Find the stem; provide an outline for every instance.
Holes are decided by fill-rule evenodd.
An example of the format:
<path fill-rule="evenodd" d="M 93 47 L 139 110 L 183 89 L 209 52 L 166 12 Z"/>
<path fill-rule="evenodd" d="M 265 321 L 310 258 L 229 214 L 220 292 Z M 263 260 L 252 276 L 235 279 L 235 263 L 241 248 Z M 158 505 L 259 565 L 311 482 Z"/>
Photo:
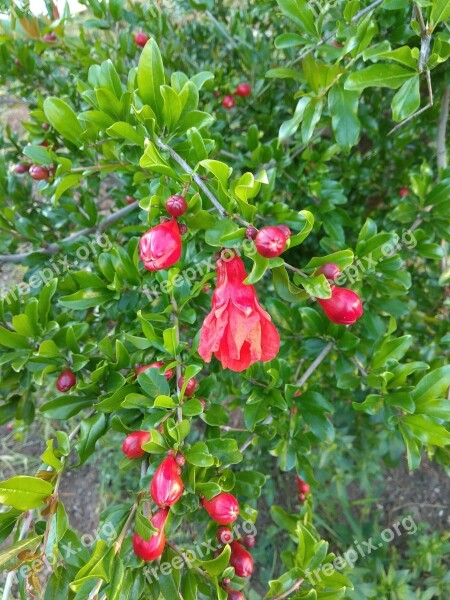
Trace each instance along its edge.
<path fill-rule="evenodd" d="M 19 536 L 18 541 L 24 539 L 27 534 L 32 522 L 33 518 L 33 511 L 29 511 L 24 521 L 23 521 Z M 11 588 L 13 583 L 14 575 L 16 570 L 14 570 L 9 572 L 5 582 L 5 586 L 3 591 L 2 600 L 9 600 Z"/>
<path fill-rule="evenodd" d="M 314 46 L 305 51 L 294 60 L 290 64 L 291 66 L 296 64 L 302 60 L 314 51 L 319 47 L 335 36 L 338 30 L 336 29 L 322 37 Z M 350 25 L 354 25 L 358 20 L 370 12 L 378 6 L 382 4 L 383 0 L 377 0 L 371 4 L 354 15 L 354 16 L 350 21 Z"/>
<path fill-rule="evenodd" d="M 170 542 L 166 542 L 167 546 L 171 548 L 176 554 L 182 558 L 186 565 L 190 570 L 193 570 L 199 574 L 206 579 L 210 579 L 207 573 L 201 569 L 197 567 L 192 567 L 192 566 L 187 556 L 176 546 Z"/>
<path fill-rule="evenodd" d="M 123 166 L 126 166 L 119 163 L 114 164 L 92 165 L 89 166 L 72 168 L 70 173 L 76 173 L 88 171 L 97 171 L 109 168 L 125 167 Z M 106 140 L 109 141 L 111 140 Z"/>
<path fill-rule="evenodd" d="M 227 30 L 214 16 L 211 12 L 207 10 L 205 13 L 206 15 L 209 19 L 220 31 L 223 35 L 230 43 L 233 47 L 233 48 L 237 48 L 238 44 L 236 42 L 232 37 Z"/>
<path fill-rule="evenodd" d="M 446 130 L 449 112 L 450 94 L 450 87 L 446 86 L 443 93 L 441 101 L 441 107 L 438 124 L 437 133 L 437 165 L 438 169 L 445 169 L 447 165 L 446 134 Z"/>
<path fill-rule="evenodd" d="M 173 308 L 172 319 L 174 323 L 176 334 L 176 338 L 177 350 L 180 342 L 179 330 L 178 307 L 175 298 L 171 295 L 171 303 Z M 176 386 L 178 397 L 180 393 L 179 382 L 181 375 L 181 358 L 178 353 L 175 357 L 177 361 L 176 372 Z M 183 420 L 182 408 L 180 404 L 177 409 L 177 417 L 179 423 Z"/>
<path fill-rule="evenodd" d="M 270 600 L 282 600 L 286 598 L 292 593 L 298 590 L 301 586 L 304 581 L 304 579 L 300 579 L 295 583 L 285 592 L 275 596 Z"/>
<path fill-rule="evenodd" d="M 129 515 L 117 539 L 114 543 L 114 551 L 116 555 L 120 552 L 123 541 L 127 533 L 138 507 L 138 502 L 135 502 L 133 505 Z"/>
<path fill-rule="evenodd" d="M 329 342 L 323 349 L 319 355 L 315 359 L 296 384 L 299 387 L 303 386 L 309 378 L 333 348 L 334 344 L 333 342 Z"/>
<path fill-rule="evenodd" d="M 181 156 L 172 148 L 164 143 L 160 138 L 156 138 L 156 143 L 160 149 L 168 152 L 175 162 L 177 162 L 187 174 L 191 176 L 196 185 L 200 188 L 222 216 L 228 216 L 227 212 L 218 200 L 207 187 L 202 180 Z"/>
<path fill-rule="evenodd" d="M 131 204 L 110 215 L 105 219 L 95 226 L 83 229 L 70 235 L 67 237 L 60 240 L 56 243 L 27 252 L 10 255 L 0 255 L 0 263 L 19 263 L 26 259 L 31 255 L 35 253 L 39 253 L 50 256 L 58 253 L 63 249 L 60 244 L 70 243 L 83 236 L 89 235 L 93 233 L 100 233 L 106 229 L 106 228 L 131 212 L 138 206 L 139 201 L 136 201 Z"/>

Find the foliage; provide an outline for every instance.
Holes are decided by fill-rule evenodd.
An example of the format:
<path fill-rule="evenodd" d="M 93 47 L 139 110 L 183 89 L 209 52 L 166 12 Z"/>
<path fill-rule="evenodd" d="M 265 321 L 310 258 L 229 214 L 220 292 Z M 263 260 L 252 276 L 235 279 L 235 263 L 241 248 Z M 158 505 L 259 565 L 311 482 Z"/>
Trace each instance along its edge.
<path fill-rule="evenodd" d="M 344 488 L 332 454 L 351 445 L 354 452 L 348 468 L 366 483 L 379 460 L 391 466 L 406 452 L 410 469 L 417 469 L 424 454 L 448 468 L 450 436 L 448 429 L 450 370 L 443 357 L 449 341 L 445 292 L 450 274 L 447 263 L 450 175 L 442 151 L 442 116 L 448 97 L 448 2 L 442 0 L 315 3 L 293 0 L 246 3 L 180 2 L 125 3 L 121 0 L 85 0 L 88 12 L 76 17 L 66 7 L 60 16 L 48 1 L 48 17 L 36 18 L 16 2 L 0 22 L 0 70 L 4 93 L 24 100 L 30 110 L 23 135 L 4 125 L 0 172 L 0 262 L 24 266 L 23 281 L 9 287 L 0 303 L 0 425 L 16 420 L 29 427 L 37 416 L 50 420 L 54 429 L 36 473 L 20 473 L 0 483 L 0 541 L 13 534 L 12 544 L 0 553 L 2 567 L 16 574 L 21 599 L 33 588 L 45 599 L 227 598 L 220 582 L 227 576 L 251 598 L 310 598 L 415 597 L 422 592 L 420 556 L 426 551 L 422 537 L 409 541 L 408 575 L 376 558 L 377 582 L 371 580 L 371 567 L 326 571 L 347 541 L 335 535 L 331 511 L 325 518 L 314 499 L 322 487 Z M 281 350 L 276 358 L 238 373 L 223 370 L 216 359 L 206 366 L 197 353 L 200 326 L 211 306 L 214 254 L 223 247 L 239 249 L 263 304 L 281 334 Z M 124 501 L 110 504 L 101 515 L 98 540 L 88 549 L 71 527 L 58 491 L 65 471 L 95 460 L 98 447 L 138 429 L 152 431 L 143 460 L 114 457 L 130 488 Z M 262 547 L 285 540 L 275 574 L 261 570 L 261 585 L 239 579 L 228 565 L 229 551 L 185 560 L 194 543 L 215 539 L 215 530 L 198 500 L 231 490 L 240 500 L 242 519 L 258 528 L 258 509 L 265 498 L 273 522 L 257 535 Z M 154 578 L 132 551 L 130 529 L 150 535 L 148 486 L 157 466 L 170 448 L 186 455 L 183 477 L 186 492 L 170 513 L 163 564 L 184 555 L 180 566 Z M 163 216 L 166 197 L 183 192 L 188 202 L 182 259 L 168 270 L 145 272 L 139 259 L 139 237 Z M 365 315 L 351 328 L 329 322 L 315 299 L 330 297 L 330 285 L 314 271 L 327 261 L 339 264 L 346 285 L 361 294 Z M 292 232 L 287 251 L 278 258 L 263 259 L 244 238 L 247 225 L 287 224 Z M 312 493 L 302 506 L 277 506 L 276 484 L 286 472 L 310 482 Z M 192 399 L 154 368 L 135 377 L 134 366 L 156 361 L 201 384 Z M 430 590 L 420 598 L 445 597 L 442 565 L 433 552 L 427 572 Z M 220 100 L 244 80 L 252 85 L 252 95 L 227 112 Z M 51 168 L 51 178 L 37 183 L 13 169 L 19 161 Z M 77 376 L 77 387 L 61 395 L 54 386 L 58 375 L 68 366 Z M 37 557 L 51 567 L 43 583 L 30 566 Z M 135 46 L 133 33 L 144 30 L 150 39 L 143 50 Z M 373 533 L 357 527 L 352 533 L 361 541 Z M 306 574 L 319 568 L 324 576 L 312 583 Z M 449 543 L 435 535 L 436 552 Z"/>

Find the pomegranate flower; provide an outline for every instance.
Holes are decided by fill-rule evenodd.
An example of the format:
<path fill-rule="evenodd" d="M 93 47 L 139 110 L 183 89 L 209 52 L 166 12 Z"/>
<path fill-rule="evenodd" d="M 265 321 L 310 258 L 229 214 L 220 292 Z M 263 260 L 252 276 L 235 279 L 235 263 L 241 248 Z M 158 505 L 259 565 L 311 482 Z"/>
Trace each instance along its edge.
<path fill-rule="evenodd" d="M 271 321 L 271 317 L 260 305 L 253 285 L 247 285 L 243 283 L 247 275 L 242 261 L 235 253 L 227 261 L 223 257 L 217 261 L 217 285 L 212 298 L 212 310 L 206 318 L 202 326 L 198 351 L 200 355 L 206 362 L 210 362 L 213 353 L 221 363 L 223 367 L 238 372 L 245 370 L 256 361 L 266 362 L 271 360 L 279 353 L 280 339 L 277 330 Z"/>

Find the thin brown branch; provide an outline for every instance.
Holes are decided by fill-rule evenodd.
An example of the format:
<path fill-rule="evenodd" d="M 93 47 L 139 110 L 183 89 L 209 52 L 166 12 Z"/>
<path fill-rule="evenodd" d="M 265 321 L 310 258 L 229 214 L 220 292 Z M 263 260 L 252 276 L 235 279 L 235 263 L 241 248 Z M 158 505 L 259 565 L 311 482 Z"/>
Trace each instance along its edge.
<path fill-rule="evenodd" d="M 438 169 L 445 169 L 448 163 L 447 161 L 446 132 L 449 113 L 450 93 L 450 87 L 446 86 L 442 95 L 440 113 L 438 123 L 436 143 L 437 145 L 437 165 Z"/>
<path fill-rule="evenodd" d="M 304 579 L 301 579 L 296 582 L 285 592 L 275 596 L 270 599 L 272 600 L 283 600 L 288 597 L 299 589 L 304 581 Z"/>
<path fill-rule="evenodd" d="M 50 256 L 57 254 L 63 250 L 61 244 L 71 243 L 81 237 L 93 234 L 94 233 L 100 233 L 138 207 L 140 201 L 136 201 L 131 204 L 113 213 L 102 221 L 97 225 L 75 232 L 67 237 L 62 239 L 55 243 L 23 253 L 0 255 L 0 263 L 19 263 L 25 260 L 31 255 L 35 253 L 39 253 Z"/>

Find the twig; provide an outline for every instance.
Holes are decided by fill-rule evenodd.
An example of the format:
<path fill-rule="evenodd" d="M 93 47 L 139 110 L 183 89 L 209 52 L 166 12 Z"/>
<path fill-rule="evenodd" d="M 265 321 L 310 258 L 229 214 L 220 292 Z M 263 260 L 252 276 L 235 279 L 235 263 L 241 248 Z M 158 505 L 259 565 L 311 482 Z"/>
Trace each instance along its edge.
<path fill-rule="evenodd" d="M 438 169 L 445 169 L 448 163 L 447 160 L 446 137 L 446 130 L 449 112 L 450 94 L 450 87 L 446 86 L 442 95 L 441 104 L 441 108 L 438 123 L 436 145 L 437 143 L 437 165 Z"/>
<path fill-rule="evenodd" d="M 208 198 L 222 216 L 228 216 L 227 212 L 221 204 L 203 182 L 202 180 L 181 156 L 172 148 L 164 143 L 158 138 L 156 138 L 156 143 L 160 149 L 168 152 L 175 162 L 176 162 L 182 167 L 186 174 L 190 175 L 192 179 Z"/>
<path fill-rule="evenodd" d="M 214 16 L 210 11 L 206 10 L 205 14 L 209 19 L 220 31 L 233 47 L 233 48 L 237 48 L 239 46 L 236 42 L 232 37 L 227 30 Z"/>
<path fill-rule="evenodd" d="M 305 384 L 305 383 L 329 353 L 334 346 L 333 342 L 329 342 L 323 349 L 295 385 L 299 387 Z M 254 433 L 239 447 L 239 451 L 242 453 L 250 446 L 258 434 Z M 262 423 L 262 425 L 268 424 L 273 421 L 273 417 L 270 414 Z"/>
<path fill-rule="evenodd" d="M 172 309 L 173 307 L 172 319 L 174 323 L 176 335 L 177 350 L 180 342 L 179 330 L 178 309 L 177 303 L 175 299 L 172 294 L 171 299 Z M 181 390 L 180 391 L 179 383 L 181 375 L 181 357 L 177 354 L 175 357 L 177 361 L 176 370 L 176 386 L 178 397 Z M 181 422 L 183 419 L 182 407 L 180 404 L 177 409 L 177 416 L 178 422 Z"/>
<path fill-rule="evenodd" d="M 300 387 L 304 385 L 309 378 L 329 353 L 332 349 L 334 345 L 333 342 L 329 342 L 311 364 L 296 384 L 296 386 Z"/>
<path fill-rule="evenodd" d="M 5 582 L 5 586 L 3 591 L 2 600 L 9 600 L 9 597 L 14 578 L 15 570 L 8 572 L 8 574 Z M 19 536 L 18 541 L 24 539 L 27 534 L 32 522 L 33 518 L 33 511 L 30 511 L 23 522 L 22 525 Z"/>
<path fill-rule="evenodd" d="M 295 583 L 285 592 L 275 596 L 270 599 L 273 600 L 282 600 L 286 598 L 291 594 L 299 589 L 304 581 L 304 579 L 300 579 Z"/>
<path fill-rule="evenodd" d="M 294 60 L 290 64 L 290 66 L 295 65 L 317 49 L 319 47 L 335 36 L 338 30 L 337 28 L 331 32 L 322 37 L 314 46 L 305 51 Z M 378 6 L 382 4 L 383 0 L 377 0 L 371 4 L 358 12 L 354 16 L 350 21 L 350 25 L 354 25 L 358 20 L 370 12 Z"/>
<path fill-rule="evenodd" d="M 114 548 L 114 552 L 116 555 L 120 552 L 123 541 L 127 533 L 136 512 L 138 507 L 138 501 L 133 504 L 133 505 L 129 515 L 117 539 L 113 544 Z"/>
<path fill-rule="evenodd" d="M 166 542 L 167 546 L 171 548 L 176 554 L 182 558 L 186 565 L 190 570 L 193 570 L 199 574 L 206 579 L 210 579 L 207 573 L 201 569 L 197 567 L 192 567 L 191 563 L 189 559 L 184 552 L 183 552 L 176 546 L 170 542 Z"/>
<path fill-rule="evenodd" d="M 63 244 L 70 243 L 83 236 L 89 235 L 93 233 L 100 233 L 108 227 L 122 218 L 137 208 L 139 201 L 136 201 L 129 205 L 112 214 L 95 226 L 90 227 L 76 232 L 64 238 L 53 244 L 26 252 L 10 255 L 0 255 L 0 263 L 20 263 L 34 253 L 39 253 L 50 256 L 58 253 L 64 249 L 60 246 Z"/>

